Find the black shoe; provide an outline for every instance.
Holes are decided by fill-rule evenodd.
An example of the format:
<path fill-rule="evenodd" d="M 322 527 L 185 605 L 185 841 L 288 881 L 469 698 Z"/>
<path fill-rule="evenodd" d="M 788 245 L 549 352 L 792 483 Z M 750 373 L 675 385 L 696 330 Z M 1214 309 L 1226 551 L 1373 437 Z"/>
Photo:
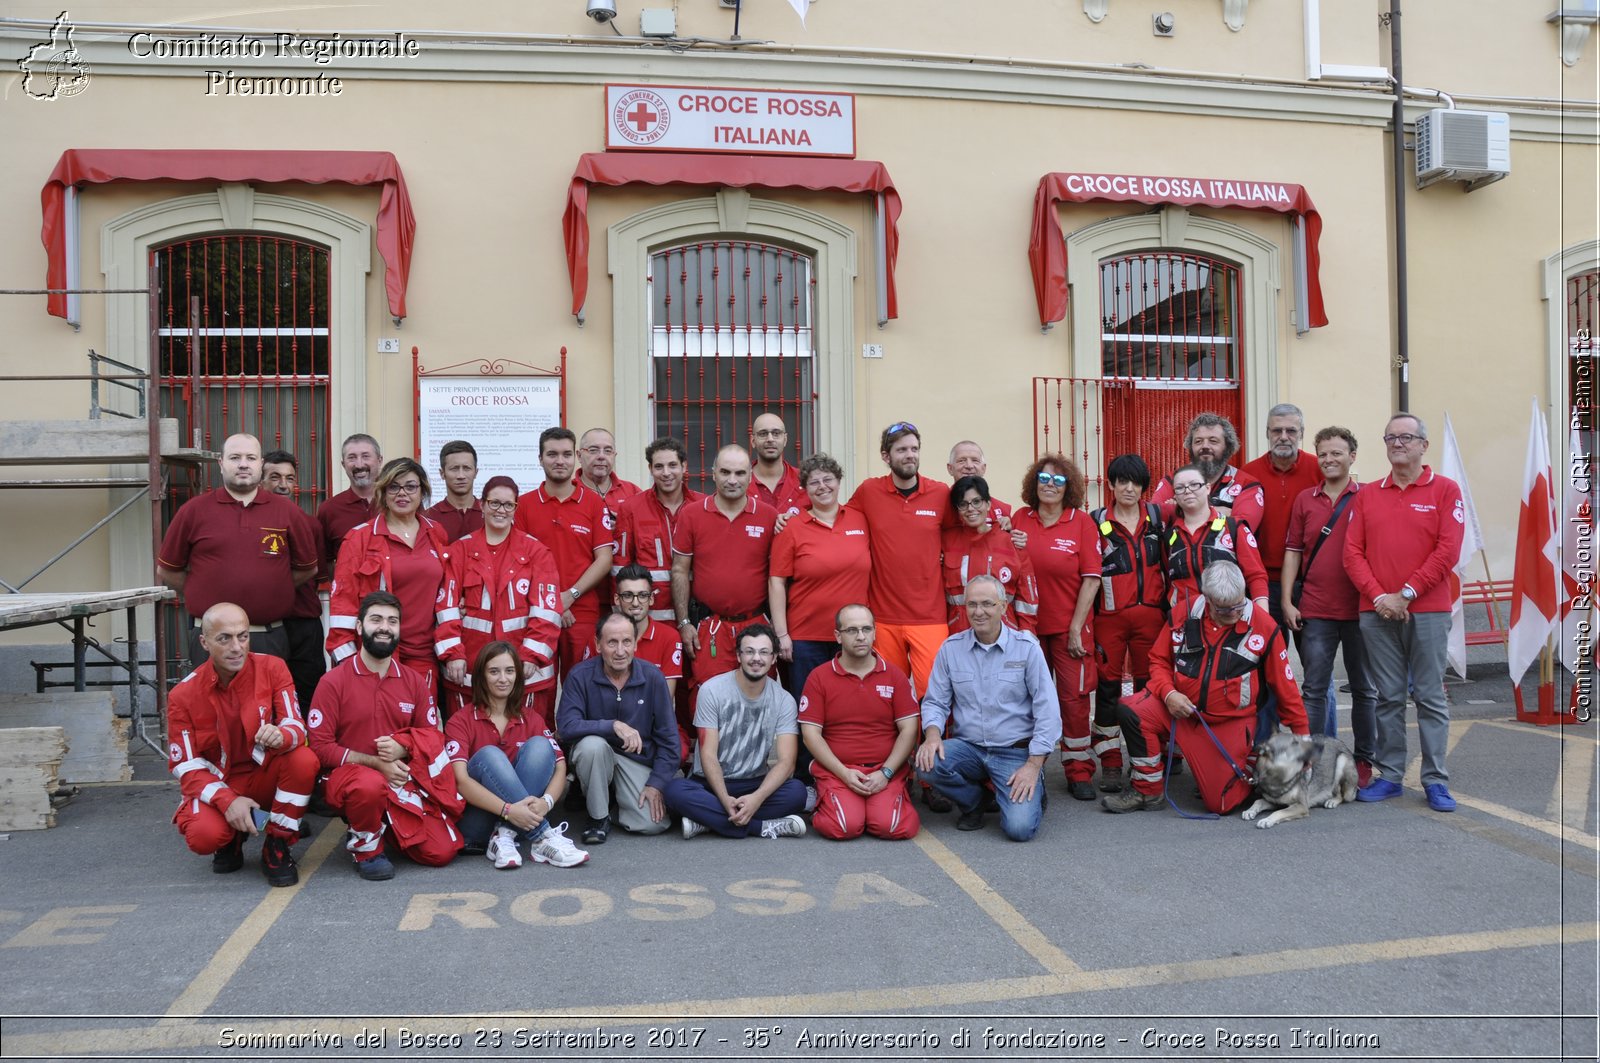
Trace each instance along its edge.
<path fill-rule="evenodd" d="M 582 842 L 587 845 L 599 845 L 605 843 L 609 835 L 612 824 L 610 818 L 606 816 L 594 821 L 582 832 Z"/>
<path fill-rule="evenodd" d="M 974 831 L 982 829 L 984 821 L 984 813 L 981 808 L 970 811 L 962 812 L 957 819 L 957 829 L 963 831 Z"/>
<path fill-rule="evenodd" d="M 244 834 L 235 832 L 232 840 L 213 854 L 212 861 L 212 872 L 218 874 L 226 874 L 236 872 L 243 867 L 243 852 Z"/>
<path fill-rule="evenodd" d="M 1077 800 L 1084 801 L 1094 801 L 1097 795 L 1092 782 L 1086 780 L 1070 782 L 1068 788 L 1070 796 Z"/>
<path fill-rule="evenodd" d="M 954 807 L 953 803 L 944 795 L 931 787 L 924 787 L 923 792 L 923 799 L 925 807 L 931 812 L 944 813 L 951 811 Z"/>
<path fill-rule="evenodd" d="M 372 881 L 385 881 L 393 879 L 395 874 L 395 868 L 387 856 L 381 853 L 364 861 L 355 861 L 355 867 L 360 877 L 365 880 Z"/>
<path fill-rule="evenodd" d="M 998 801 L 993 791 L 986 789 L 981 800 L 978 811 L 986 813 L 991 812 L 999 812 L 1000 808 Z"/>
<path fill-rule="evenodd" d="M 289 842 L 284 839 L 269 835 L 264 841 L 262 851 L 262 866 L 263 872 L 270 886 L 277 887 L 293 886 L 299 882 L 298 870 L 292 855 Z"/>

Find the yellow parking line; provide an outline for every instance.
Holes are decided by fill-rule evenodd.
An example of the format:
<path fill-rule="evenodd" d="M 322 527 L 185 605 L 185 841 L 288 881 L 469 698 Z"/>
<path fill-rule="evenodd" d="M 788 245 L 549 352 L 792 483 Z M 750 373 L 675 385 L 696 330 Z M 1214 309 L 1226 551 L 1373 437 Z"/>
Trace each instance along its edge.
<path fill-rule="evenodd" d="M 823 1016 L 884 1013 L 937 1007 L 947 1009 L 1005 1001 L 1010 1002 L 1116 989 L 1170 985 L 1505 950 L 1591 943 L 1600 938 L 1600 926 L 1591 921 L 1352 943 L 1110 969 L 938 985 L 650 1003 L 621 1007 L 407 1017 L 404 1025 L 420 1033 L 464 1033 L 464 1020 L 503 1020 L 525 1026 L 563 1022 L 641 1022 L 671 1018 Z M 109 1052 L 122 1054 L 214 1046 L 219 1032 L 216 1023 L 184 1021 L 128 1029 L 56 1030 L 31 1035 L 8 1031 L 6 1053 L 22 1056 L 90 1055 Z M 304 1035 L 310 1025 L 326 1037 L 337 1033 L 347 1040 L 374 1022 L 360 1019 L 286 1020 L 247 1024 L 250 1034 Z"/>
<path fill-rule="evenodd" d="M 1594 780 L 1597 749 L 1586 743 L 1570 742 L 1564 744 L 1562 750 L 1562 764 L 1546 809 L 1547 816 L 1573 828 L 1582 828 L 1587 821 L 1590 804 L 1590 791 Z"/>
<path fill-rule="evenodd" d="M 1473 722 L 1522 734 L 1534 734 L 1547 736 L 1570 742 L 1594 744 L 1600 743 L 1600 735 L 1596 734 L 1594 726 L 1541 726 L 1507 720 L 1478 720 Z"/>
<path fill-rule="evenodd" d="M 343 827 L 335 827 L 330 820 L 316 836 L 299 864 L 300 880 L 295 886 L 270 889 L 264 898 L 222 945 L 207 964 L 169 1008 L 163 1024 L 184 1021 L 179 1017 L 203 1014 L 215 1001 L 223 989 L 344 835 Z"/>
<path fill-rule="evenodd" d="M 914 841 L 971 899 L 1025 951 L 1035 958 L 1050 974 L 1061 975 L 1072 974 L 1082 970 L 1074 962 L 952 851 L 926 829 L 918 833 Z"/>

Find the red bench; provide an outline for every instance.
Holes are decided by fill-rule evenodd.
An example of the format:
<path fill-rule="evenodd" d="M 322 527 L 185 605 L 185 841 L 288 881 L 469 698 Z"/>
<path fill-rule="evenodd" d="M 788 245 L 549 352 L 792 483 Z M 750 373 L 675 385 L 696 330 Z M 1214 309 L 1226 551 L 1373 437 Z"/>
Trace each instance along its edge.
<path fill-rule="evenodd" d="M 1467 645 L 1492 645 L 1505 644 L 1508 639 L 1508 626 L 1502 621 L 1501 606 L 1509 607 L 1513 581 L 1508 579 L 1463 583 L 1462 588 L 1463 607 L 1484 606 L 1488 626 L 1486 630 L 1468 631 L 1465 637 Z"/>

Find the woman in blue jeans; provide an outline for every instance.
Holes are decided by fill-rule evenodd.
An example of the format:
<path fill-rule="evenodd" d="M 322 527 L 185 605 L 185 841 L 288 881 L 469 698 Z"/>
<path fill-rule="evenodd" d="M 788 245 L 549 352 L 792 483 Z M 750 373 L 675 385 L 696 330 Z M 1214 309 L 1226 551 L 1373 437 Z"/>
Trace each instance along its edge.
<path fill-rule="evenodd" d="M 527 840 L 533 860 L 568 868 L 588 861 L 589 853 L 578 849 L 565 834 L 566 824 L 554 825 L 548 820 L 566 785 L 566 772 L 558 769 L 565 757 L 543 718 L 527 704 L 523 670 L 515 647 L 504 641 L 494 641 L 480 650 L 471 675 L 472 708 L 454 713 L 446 727 L 446 752 L 451 760 L 458 787 L 468 806 L 458 825 L 469 845 L 486 845 L 486 856 L 499 870 L 521 867 L 520 840 Z"/>

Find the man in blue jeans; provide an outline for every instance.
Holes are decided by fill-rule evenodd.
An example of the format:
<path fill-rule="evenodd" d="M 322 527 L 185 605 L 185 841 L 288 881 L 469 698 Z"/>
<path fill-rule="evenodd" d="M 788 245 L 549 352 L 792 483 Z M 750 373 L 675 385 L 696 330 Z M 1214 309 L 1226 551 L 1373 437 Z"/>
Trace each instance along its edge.
<path fill-rule="evenodd" d="M 965 605 L 971 629 L 950 636 L 939 648 L 921 706 L 924 740 L 915 758 L 919 778 L 952 801 L 959 811 L 958 830 L 977 830 L 983 826 L 986 781 L 992 783 L 1006 837 L 1023 842 L 1037 835 L 1043 812 L 1044 786 L 1039 773 L 1062 736 L 1057 692 L 1036 637 L 1003 625 L 1006 601 L 1003 585 L 992 576 L 979 575 L 965 585 Z M 944 738 L 947 722 L 952 734 Z"/>

